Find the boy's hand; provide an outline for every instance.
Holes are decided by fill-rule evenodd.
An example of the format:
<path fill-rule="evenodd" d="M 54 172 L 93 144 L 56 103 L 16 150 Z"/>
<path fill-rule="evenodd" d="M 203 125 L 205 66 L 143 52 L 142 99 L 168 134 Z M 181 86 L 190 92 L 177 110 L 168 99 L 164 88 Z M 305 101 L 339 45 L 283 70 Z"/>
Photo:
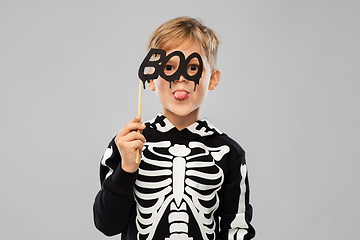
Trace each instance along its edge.
<path fill-rule="evenodd" d="M 145 137 L 140 133 L 136 131 L 138 130 L 142 131 L 146 126 L 142 123 L 140 117 L 136 117 L 122 128 L 119 133 L 115 138 L 115 142 L 122 158 L 121 168 L 125 171 L 131 173 L 136 172 L 140 163 L 135 163 L 136 156 L 137 152 L 137 149 L 140 149 L 140 155 L 145 142 L 146 142 Z"/>

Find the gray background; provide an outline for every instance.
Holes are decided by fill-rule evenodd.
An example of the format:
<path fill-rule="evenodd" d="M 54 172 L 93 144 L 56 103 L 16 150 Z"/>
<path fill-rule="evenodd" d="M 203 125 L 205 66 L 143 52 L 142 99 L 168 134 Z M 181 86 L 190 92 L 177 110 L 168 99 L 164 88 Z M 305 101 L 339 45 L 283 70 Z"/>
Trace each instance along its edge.
<path fill-rule="evenodd" d="M 218 67 L 223 74 L 219 87 L 209 95 L 202 109 L 202 115 L 239 142 L 247 152 L 248 167 L 250 172 L 251 198 L 255 211 L 253 223 L 257 230 L 257 239 L 357 239 L 360 220 L 359 167 L 359 100 L 360 60 L 359 1 L 308 0 L 302 1 L 268 0 L 228 1 L 63 1 L 12 1 L 0 0 L 0 88 L 1 122 L 0 128 L 1 158 L 0 178 L 1 188 L 0 239 L 108 239 L 93 227 L 92 212 L 93 200 L 100 187 L 98 175 L 99 161 L 108 143 L 124 124 L 136 116 L 138 92 L 137 70 L 146 53 L 145 44 L 148 36 L 160 24 L 172 18 L 184 15 L 201 18 L 218 33 L 222 41 L 218 58 Z M 160 110 L 155 94 L 147 89 L 143 94 L 143 120 L 152 119 Z"/>

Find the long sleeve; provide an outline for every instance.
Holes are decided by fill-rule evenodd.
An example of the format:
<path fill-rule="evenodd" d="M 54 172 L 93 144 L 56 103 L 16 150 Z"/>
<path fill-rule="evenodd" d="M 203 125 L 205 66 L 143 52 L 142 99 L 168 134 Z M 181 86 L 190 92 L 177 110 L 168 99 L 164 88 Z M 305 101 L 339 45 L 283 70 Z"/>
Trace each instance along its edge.
<path fill-rule="evenodd" d="M 248 174 L 245 159 L 245 153 L 243 153 L 240 158 L 229 166 L 229 170 L 227 178 L 224 183 L 224 197 L 223 208 L 221 213 L 221 230 L 220 237 L 221 239 L 236 240 L 247 240 L 252 239 L 255 235 L 255 231 L 253 227 L 250 223 L 252 216 L 253 209 L 249 202 L 249 189 Z"/>
<path fill-rule="evenodd" d="M 126 230 L 129 223 L 135 214 L 135 204 L 133 192 L 133 187 L 138 173 L 128 173 L 122 170 L 121 165 L 121 158 L 113 138 L 101 159 L 100 172 L 100 180 L 102 187 L 97 195 L 93 206 L 94 222 L 97 229 L 109 237 L 120 233 Z"/>

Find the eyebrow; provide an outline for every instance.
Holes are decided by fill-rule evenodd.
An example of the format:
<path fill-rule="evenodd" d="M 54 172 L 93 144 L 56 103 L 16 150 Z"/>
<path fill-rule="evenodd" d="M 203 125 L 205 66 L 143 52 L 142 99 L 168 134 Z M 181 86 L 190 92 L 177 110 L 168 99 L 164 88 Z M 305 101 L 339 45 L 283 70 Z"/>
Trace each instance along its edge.
<path fill-rule="evenodd" d="M 178 63 L 179 65 L 180 59 L 178 56 L 172 56 L 174 57 L 171 57 L 167 63 L 167 64 L 171 63 L 169 64 Z"/>
<path fill-rule="evenodd" d="M 194 58 L 190 60 L 189 64 L 199 64 L 200 63 L 199 59 L 195 58 Z"/>

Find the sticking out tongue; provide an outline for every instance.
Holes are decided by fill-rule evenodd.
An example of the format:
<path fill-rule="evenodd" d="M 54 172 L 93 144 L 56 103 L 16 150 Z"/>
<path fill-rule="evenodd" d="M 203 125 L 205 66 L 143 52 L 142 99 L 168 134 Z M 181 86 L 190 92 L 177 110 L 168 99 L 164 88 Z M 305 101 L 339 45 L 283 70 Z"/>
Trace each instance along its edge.
<path fill-rule="evenodd" d="M 184 91 L 176 91 L 174 94 L 175 99 L 179 100 L 183 100 L 187 98 L 188 97 L 188 93 Z"/>

